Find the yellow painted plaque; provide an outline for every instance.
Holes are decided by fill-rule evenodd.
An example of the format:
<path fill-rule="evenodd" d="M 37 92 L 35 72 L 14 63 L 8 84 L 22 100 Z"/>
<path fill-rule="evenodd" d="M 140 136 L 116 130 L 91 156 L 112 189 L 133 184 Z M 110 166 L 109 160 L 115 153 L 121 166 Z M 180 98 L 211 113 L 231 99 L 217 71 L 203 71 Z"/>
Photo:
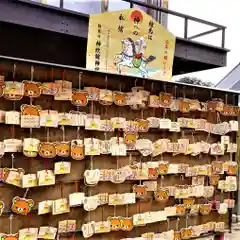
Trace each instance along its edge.
<path fill-rule="evenodd" d="M 103 13 L 90 15 L 87 52 L 87 68 L 92 70 L 115 73 L 140 77 L 144 77 L 162 80 L 171 80 L 175 45 L 175 36 L 143 11 L 136 9 L 129 9 L 120 11 Z"/>

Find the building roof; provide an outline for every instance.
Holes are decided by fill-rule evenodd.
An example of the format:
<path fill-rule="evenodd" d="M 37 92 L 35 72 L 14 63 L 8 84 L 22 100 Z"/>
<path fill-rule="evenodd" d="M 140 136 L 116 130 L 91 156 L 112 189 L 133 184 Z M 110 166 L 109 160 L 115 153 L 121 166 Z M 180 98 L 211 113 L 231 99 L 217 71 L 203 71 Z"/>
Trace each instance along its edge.
<path fill-rule="evenodd" d="M 217 83 L 215 87 L 225 89 L 240 90 L 240 63 L 238 63 L 224 78 Z"/>

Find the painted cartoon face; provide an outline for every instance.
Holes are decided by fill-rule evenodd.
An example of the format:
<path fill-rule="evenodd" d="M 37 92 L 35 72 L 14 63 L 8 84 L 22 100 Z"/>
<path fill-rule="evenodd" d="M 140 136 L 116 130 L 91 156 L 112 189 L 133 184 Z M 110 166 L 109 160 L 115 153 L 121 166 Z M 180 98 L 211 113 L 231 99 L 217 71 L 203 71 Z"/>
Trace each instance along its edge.
<path fill-rule="evenodd" d="M 192 229 L 190 228 L 185 228 L 181 230 L 181 238 L 184 239 L 188 239 L 192 237 Z"/>
<path fill-rule="evenodd" d="M 174 234 L 174 240 L 181 240 L 181 232 L 179 231 L 175 231 Z"/>
<path fill-rule="evenodd" d="M 124 136 L 124 143 L 128 145 L 135 145 L 136 143 L 137 137 L 136 133 L 125 133 Z"/>
<path fill-rule="evenodd" d="M 141 132 L 147 132 L 149 128 L 149 122 L 147 120 L 141 119 L 136 120 L 138 121 L 138 131 Z"/>
<path fill-rule="evenodd" d="M 76 146 L 72 147 L 71 151 L 71 155 L 73 159 L 80 160 L 82 160 L 84 157 L 84 150 L 83 146 Z"/>
<path fill-rule="evenodd" d="M 118 217 L 110 217 L 109 216 L 108 221 L 110 221 L 110 227 L 111 231 L 116 231 L 120 230 L 122 226 L 121 219 Z"/>
<path fill-rule="evenodd" d="M 42 157 L 47 158 L 54 158 L 56 155 L 56 148 L 54 143 L 50 143 L 44 142 L 46 143 L 40 143 L 39 151 L 39 155 Z"/>
<path fill-rule="evenodd" d="M 154 194 L 156 201 L 164 201 L 168 200 L 169 196 L 169 191 L 166 189 L 159 189 L 159 190 L 154 192 Z"/>
<path fill-rule="evenodd" d="M 70 154 L 70 146 L 69 142 L 59 142 L 61 143 L 56 143 L 56 152 L 58 156 L 63 157 L 68 157 Z"/>
<path fill-rule="evenodd" d="M 24 95 L 30 97 L 39 97 L 41 94 L 41 84 L 36 82 L 24 81 L 23 80 L 24 86 Z"/>
<path fill-rule="evenodd" d="M 170 107 L 171 103 L 172 103 L 173 97 L 171 94 L 165 93 L 160 93 L 160 105 L 166 107 Z"/>
<path fill-rule="evenodd" d="M 169 164 L 167 163 L 160 163 L 159 165 L 158 172 L 159 170 L 159 174 L 164 175 L 168 173 Z"/>
<path fill-rule="evenodd" d="M 19 238 L 18 234 L 5 234 L 1 236 L 2 240 L 18 240 L 18 236 Z"/>
<path fill-rule="evenodd" d="M 0 84 L 0 97 L 2 97 L 4 92 L 5 85 L 4 84 Z M 1 79 L 1 75 L 0 77 Z"/>
<path fill-rule="evenodd" d="M 200 205 L 200 206 L 199 210 L 202 215 L 209 215 L 212 209 L 212 205 L 210 204 L 204 204 Z"/>
<path fill-rule="evenodd" d="M 42 109 L 38 106 L 28 105 L 22 105 L 21 108 L 21 113 L 22 115 L 33 116 L 39 116 L 39 110 Z"/>
<path fill-rule="evenodd" d="M 113 97 L 114 96 L 113 100 L 114 98 L 114 103 L 119 106 L 123 106 L 126 105 L 126 101 L 127 97 L 125 93 L 119 92 L 114 92 L 114 93 Z"/>
<path fill-rule="evenodd" d="M 27 215 L 31 210 L 34 204 L 33 200 L 32 199 L 28 199 L 16 197 L 12 200 L 12 206 L 11 208 L 14 213 L 22 215 Z"/>
<path fill-rule="evenodd" d="M 122 218 L 122 226 L 121 230 L 124 231 L 131 231 L 133 228 L 133 219 L 131 218 Z"/>
<path fill-rule="evenodd" d="M 180 112 L 189 112 L 190 110 L 190 105 L 191 107 L 190 102 L 191 101 L 183 100 L 179 102 L 179 108 Z"/>
<path fill-rule="evenodd" d="M 30 157 L 36 157 L 37 156 L 37 152 L 24 150 L 23 153 L 25 156 Z"/>
<path fill-rule="evenodd" d="M 88 102 L 88 92 L 84 91 L 79 91 L 73 90 L 72 97 L 72 104 L 76 105 L 77 106 L 86 106 Z"/>
<path fill-rule="evenodd" d="M 134 185 L 133 187 L 133 191 L 136 195 L 137 198 L 144 198 L 147 194 L 147 187 L 144 185 Z"/>
<path fill-rule="evenodd" d="M 24 94 L 24 84 L 22 82 L 6 81 L 5 84 L 4 95 L 3 93 L 4 98 L 8 99 L 9 100 L 21 100 Z"/>
<path fill-rule="evenodd" d="M 158 175 L 158 169 L 156 168 L 150 168 L 149 167 L 148 172 L 149 179 L 157 179 Z"/>
<path fill-rule="evenodd" d="M 176 208 L 176 212 L 178 216 L 184 215 L 185 213 L 185 206 L 183 205 L 177 205 Z"/>
<path fill-rule="evenodd" d="M 223 163 L 219 161 L 214 161 L 213 163 L 212 161 L 212 165 L 213 171 L 214 173 L 221 174 L 223 171 Z"/>

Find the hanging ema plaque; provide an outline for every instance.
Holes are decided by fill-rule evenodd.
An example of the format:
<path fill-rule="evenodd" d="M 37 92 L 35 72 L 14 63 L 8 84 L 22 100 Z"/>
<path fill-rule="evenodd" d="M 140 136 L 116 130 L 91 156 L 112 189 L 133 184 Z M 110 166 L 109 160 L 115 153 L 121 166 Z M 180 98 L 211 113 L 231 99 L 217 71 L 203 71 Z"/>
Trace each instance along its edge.
<path fill-rule="evenodd" d="M 88 36 L 87 59 L 87 68 L 92 70 L 115 73 L 140 77 L 145 77 L 160 80 L 171 80 L 175 45 L 175 36 L 143 11 L 135 9 L 129 9 L 127 10 L 112 12 L 108 12 L 90 15 Z"/>

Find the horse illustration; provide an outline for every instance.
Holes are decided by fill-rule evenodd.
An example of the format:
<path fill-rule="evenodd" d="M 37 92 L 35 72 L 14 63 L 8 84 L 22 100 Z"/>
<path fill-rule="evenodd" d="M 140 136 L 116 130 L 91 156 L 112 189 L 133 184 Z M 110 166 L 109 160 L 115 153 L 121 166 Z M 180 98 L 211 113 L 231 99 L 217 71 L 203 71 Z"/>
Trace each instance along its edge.
<path fill-rule="evenodd" d="M 127 38 L 121 41 L 122 43 L 123 48 L 121 53 L 116 55 L 114 59 L 114 64 L 116 65 L 118 74 L 119 73 L 121 73 L 121 67 L 126 66 L 126 67 L 139 69 L 140 72 L 143 78 L 148 76 L 147 64 L 150 62 L 154 61 L 157 57 L 151 55 L 147 58 L 144 58 L 144 53 L 146 48 L 146 44 L 145 40 L 142 36 L 140 39 L 135 41 L 130 38 Z"/>

